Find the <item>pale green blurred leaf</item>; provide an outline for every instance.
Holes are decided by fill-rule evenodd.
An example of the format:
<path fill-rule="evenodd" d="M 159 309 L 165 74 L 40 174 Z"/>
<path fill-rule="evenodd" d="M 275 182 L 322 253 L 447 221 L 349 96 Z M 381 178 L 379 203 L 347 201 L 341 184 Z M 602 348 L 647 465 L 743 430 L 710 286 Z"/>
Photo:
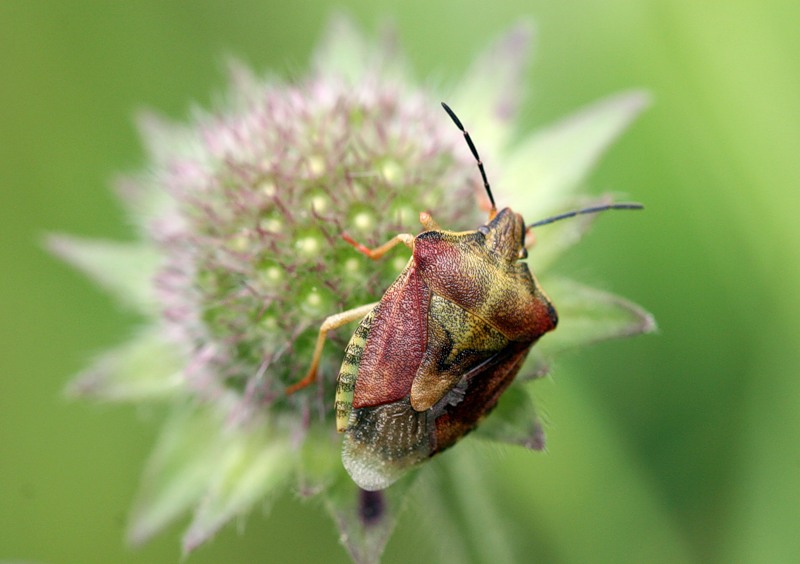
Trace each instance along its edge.
<path fill-rule="evenodd" d="M 155 111 L 147 109 L 137 111 L 135 121 L 141 142 L 145 149 L 154 169 L 168 165 L 174 159 L 179 156 L 187 157 L 200 156 L 200 143 L 194 130 L 188 124 L 176 122 Z"/>
<path fill-rule="evenodd" d="M 297 469 L 297 485 L 298 493 L 305 497 L 317 494 L 325 489 L 334 481 L 345 473 L 341 460 L 341 435 L 335 431 L 335 426 L 331 425 L 313 425 L 308 430 L 299 452 L 299 463 Z"/>
<path fill-rule="evenodd" d="M 436 541 L 451 549 L 470 555 L 465 561 L 447 557 L 446 562 L 457 562 L 470 561 L 500 563 L 512 563 L 526 561 L 518 553 L 512 526 L 496 495 L 497 482 L 491 471 L 486 459 L 485 443 L 468 439 L 466 443 L 445 452 L 429 464 L 433 466 L 424 478 L 425 508 L 445 517 L 441 527 L 450 538 L 444 539 L 442 533 L 438 533 L 439 525 L 438 521 L 431 525 L 437 529 Z M 453 526 L 448 530 L 448 523 Z"/>
<path fill-rule="evenodd" d="M 524 94 L 523 81 L 526 77 L 528 64 L 531 57 L 531 45 L 534 34 L 533 26 L 527 22 L 522 22 L 513 27 L 488 47 L 470 67 L 462 80 L 454 90 L 448 103 L 458 115 L 463 117 L 465 125 L 475 139 L 480 151 L 488 155 L 497 154 L 504 148 L 513 129 L 512 124 L 517 115 L 519 103 Z"/>
<path fill-rule="evenodd" d="M 610 339 L 626 337 L 656 331 L 656 324 L 654 318 L 638 305 L 616 295 L 569 280 L 561 278 L 547 279 L 547 291 L 556 307 L 560 321 L 556 330 L 542 337 L 534 349 L 534 355 L 538 358 L 548 359 L 560 352 Z"/>
<path fill-rule="evenodd" d="M 407 78 L 408 70 L 405 60 L 398 48 L 397 40 L 391 27 L 384 27 L 377 41 L 368 40 L 348 16 L 338 14 L 331 18 L 322 39 L 315 47 L 312 66 L 317 73 L 354 84 L 375 79 L 368 73 L 378 73 L 383 77 L 390 77 L 401 81 Z"/>
<path fill-rule="evenodd" d="M 531 248 L 529 264 L 534 273 L 541 271 L 546 271 L 567 251 L 578 243 L 594 224 L 595 220 L 602 214 L 586 214 L 533 229 L 527 233 L 526 241 L 529 246 L 533 240 L 534 244 Z M 606 197 L 598 200 L 589 201 L 576 199 L 574 205 L 574 209 L 611 203 L 611 197 Z M 524 218 L 531 223 L 535 218 L 529 218 Z"/>
<path fill-rule="evenodd" d="M 340 531 L 340 541 L 356 564 L 370 564 L 379 562 L 385 547 L 395 527 L 398 516 L 404 508 L 408 492 L 416 479 L 416 471 L 406 476 L 387 489 L 376 492 L 366 492 L 357 487 L 344 472 L 340 472 L 337 483 L 324 491 L 323 496 L 327 509 Z"/>
<path fill-rule="evenodd" d="M 331 75 L 344 77 L 354 83 L 358 81 L 364 70 L 363 66 L 365 54 L 369 52 L 371 46 L 360 30 L 355 26 L 350 18 L 339 13 L 330 19 L 325 30 L 322 38 L 315 47 L 313 62 L 313 67 L 319 72 Z"/>
<path fill-rule="evenodd" d="M 255 503 L 263 500 L 271 492 L 287 482 L 293 465 L 291 450 L 285 434 L 271 433 L 266 423 L 259 421 L 245 424 L 254 424 L 252 429 L 239 429 L 230 435 L 214 464 L 213 476 L 190 525 L 183 538 L 183 553 L 190 552 L 213 536 L 223 525 L 236 516 L 246 513 Z"/>
<path fill-rule="evenodd" d="M 103 240 L 86 239 L 65 235 L 54 235 L 47 238 L 46 244 L 49 250 L 87 275 L 125 305 L 133 308 L 142 313 L 151 313 L 154 308 L 152 292 L 152 279 L 158 264 L 158 255 L 151 246 L 141 243 L 126 243 Z"/>
<path fill-rule="evenodd" d="M 534 404 L 525 386 L 515 385 L 506 390 L 501 397 L 497 406 L 475 431 L 477 437 L 508 444 L 522 446 L 529 449 L 540 451 L 545 448 L 545 436 L 543 427 Z"/>
<path fill-rule="evenodd" d="M 460 521 L 451 509 L 454 500 L 450 494 L 446 473 L 439 459 L 429 462 L 427 470 L 419 477 L 418 483 L 413 492 L 414 508 L 420 508 L 414 515 L 420 522 L 420 526 L 425 530 L 434 531 L 433 537 L 438 548 L 439 563 L 444 564 L 459 564 L 471 561 L 471 554 L 469 545 L 463 541 Z"/>
<path fill-rule="evenodd" d="M 230 86 L 229 100 L 234 108 L 245 107 L 257 103 L 263 97 L 265 81 L 260 79 L 250 67 L 250 66 L 235 57 L 227 58 L 226 64 L 225 64 Z"/>
<path fill-rule="evenodd" d="M 165 426 L 147 466 L 131 515 L 128 531 L 128 541 L 134 544 L 143 543 L 193 506 L 206 494 L 218 469 L 217 465 L 228 440 L 221 431 L 224 421 L 220 415 L 207 407 L 182 406 L 175 411 Z"/>
<path fill-rule="evenodd" d="M 71 382 L 67 390 L 70 395 L 113 401 L 140 401 L 169 398 L 184 391 L 183 358 L 177 352 L 175 346 L 167 341 L 161 331 L 153 326 L 140 331 L 135 337 L 124 344 L 104 354 Z"/>
<path fill-rule="evenodd" d="M 516 209 L 526 218 L 541 219 L 563 210 L 564 201 L 569 201 L 600 157 L 616 138 L 621 134 L 649 102 L 646 93 L 635 91 L 617 95 L 590 106 L 547 128 L 539 130 L 516 147 L 505 165 L 501 186 L 511 197 Z"/>

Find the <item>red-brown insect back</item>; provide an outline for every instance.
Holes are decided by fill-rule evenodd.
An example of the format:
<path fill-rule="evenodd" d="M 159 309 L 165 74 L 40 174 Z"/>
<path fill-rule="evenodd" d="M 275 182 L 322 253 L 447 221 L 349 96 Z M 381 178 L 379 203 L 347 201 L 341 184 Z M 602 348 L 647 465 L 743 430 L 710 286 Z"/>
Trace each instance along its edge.
<path fill-rule="evenodd" d="M 484 167 L 469 134 L 450 107 L 441 104 L 460 130 L 475 157 L 491 207 L 487 223 L 472 232 L 443 231 L 426 212 L 419 215 L 424 230 L 418 235 L 400 234 L 374 250 L 345 237 L 358 251 L 376 260 L 401 242 L 413 250 L 409 262 L 378 303 L 332 316 L 323 324 L 309 375 L 289 391 L 313 381 L 327 330 L 363 317 L 348 345 L 337 381 L 335 406 L 338 431 L 344 432 L 343 463 L 355 482 L 365 490 L 385 489 L 410 469 L 452 445 L 478 425 L 492 410 L 521 368 L 531 348 L 541 336 L 557 327 L 557 312 L 522 259 L 528 257 L 524 238 L 529 229 L 568 217 L 612 209 L 640 209 L 640 204 L 612 204 L 573 211 L 526 226 L 521 215 L 508 208 L 497 210 Z"/>
<path fill-rule="evenodd" d="M 358 368 L 358 375 L 352 407 L 357 409 L 397 401 L 407 396 L 427 346 L 426 321 L 430 304 L 431 292 L 420 276 L 417 268 L 412 263 L 387 290 L 375 310 Z"/>

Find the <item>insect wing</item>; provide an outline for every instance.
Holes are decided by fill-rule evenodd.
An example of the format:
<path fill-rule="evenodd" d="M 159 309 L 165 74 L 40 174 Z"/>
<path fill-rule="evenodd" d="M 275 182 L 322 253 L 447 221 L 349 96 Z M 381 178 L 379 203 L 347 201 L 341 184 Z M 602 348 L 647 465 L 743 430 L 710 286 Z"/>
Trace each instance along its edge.
<path fill-rule="evenodd" d="M 369 332 L 360 359 L 353 400 L 352 408 L 369 407 L 397 401 L 407 396 L 426 349 L 428 340 L 427 320 L 431 291 L 419 275 L 418 270 L 412 259 L 398 278 L 389 288 L 375 309 Z"/>
<path fill-rule="evenodd" d="M 431 455 L 435 454 L 451 446 L 476 426 L 495 406 L 500 396 L 511 383 L 523 364 L 531 348 L 531 344 L 512 343 L 503 351 L 498 353 L 466 375 L 459 387 L 460 399 L 455 405 L 446 405 L 444 411 L 435 421 L 435 437 Z"/>

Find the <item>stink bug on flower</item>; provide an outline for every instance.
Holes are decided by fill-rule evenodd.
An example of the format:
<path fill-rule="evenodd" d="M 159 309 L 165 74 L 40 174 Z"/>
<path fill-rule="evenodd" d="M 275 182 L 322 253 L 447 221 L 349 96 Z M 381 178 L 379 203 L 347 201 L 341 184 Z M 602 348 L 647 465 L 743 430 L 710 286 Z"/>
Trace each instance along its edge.
<path fill-rule="evenodd" d="M 376 261 L 400 242 L 413 250 L 408 264 L 378 302 L 329 316 L 322 324 L 308 375 L 286 391 L 292 394 L 315 380 L 327 332 L 347 323 L 362 319 L 347 346 L 337 381 L 335 404 L 337 430 L 344 433 L 342 462 L 356 484 L 367 491 L 387 488 L 407 471 L 449 447 L 476 427 L 491 410 L 519 371 L 536 340 L 557 326 L 557 312 L 522 259 L 527 258 L 526 233 L 532 228 L 569 217 L 612 209 L 642 209 L 642 204 L 626 203 L 603 205 L 572 211 L 529 224 L 508 207 L 498 212 L 483 165 L 470 136 L 450 107 L 441 105 L 462 132 L 478 166 L 491 207 L 487 223 L 473 231 L 453 232 L 441 229 L 427 212 L 419 213 L 423 230 L 417 237 L 403 232 L 374 250 L 342 236 L 359 251 Z"/>

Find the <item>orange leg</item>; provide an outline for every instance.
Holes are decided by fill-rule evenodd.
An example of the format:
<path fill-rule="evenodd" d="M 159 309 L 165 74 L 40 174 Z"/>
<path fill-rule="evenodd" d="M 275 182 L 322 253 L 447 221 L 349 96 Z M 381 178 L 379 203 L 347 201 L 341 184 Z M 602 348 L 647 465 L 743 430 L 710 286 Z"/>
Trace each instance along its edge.
<path fill-rule="evenodd" d="M 375 261 L 379 259 L 398 244 L 402 243 L 413 249 L 414 235 L 403 233 L 397 235 L 382 245 L 374 249 L 371 249 L 356 241 L 346 233 L 342 233 L 342 238 L 351 245 L 358 251 Z"/>
<path fill-rule="evenodd" d="M 387 252 L 399 244 L 402 243 L 413 250 L 414 235 L 403 233 L 397 235 L 382 245 L 374 249 L 371 249 L 356 241 L 348 233 L 342 233 L 342 238 L 360 252 L 373 260 L 377 260 L 384 256 Z M 419 215 L 419 220 L 424 230 L 428 231 L 435 230 L 440 230 L 439 226 L 429 213 L 422 211 Z"/>
<path fill-rule="evenodd" d="M 358 320 L 367 315 L 377 304 L 376 302 L 332 315 L 325 319 L 320 328 L 319 334 L 312 359 L 311 367 L 303 379 L 288 387 L 285 392 L 288 395 L 292 394 L 299 390 L 304 388 L 313 383 L 316 379 L 320 360 L 328 331 L 335 329 L 350 322 Z"/>

